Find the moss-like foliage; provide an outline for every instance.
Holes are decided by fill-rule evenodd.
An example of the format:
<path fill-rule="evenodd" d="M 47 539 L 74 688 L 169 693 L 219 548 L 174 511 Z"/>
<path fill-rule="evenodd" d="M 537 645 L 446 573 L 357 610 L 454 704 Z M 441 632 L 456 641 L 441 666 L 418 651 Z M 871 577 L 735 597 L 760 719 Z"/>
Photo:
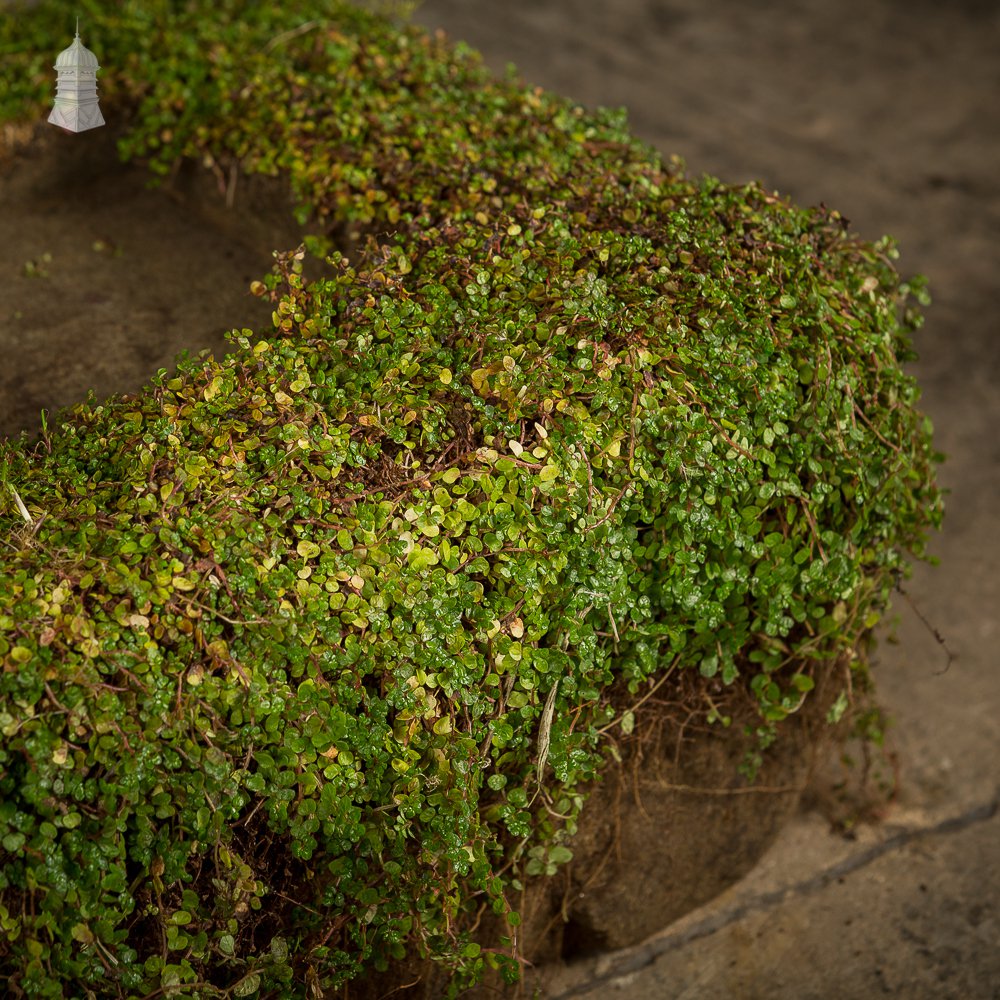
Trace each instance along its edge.
<path fill-rule="evenodd" d="M 1 29 L 9 66 L 43 66 L 60 24 L 79 8 L 106 72 L 101 89 L 118 114 L 134 116 L 124 147 L 162 172 L 189 155 L 221 169 L 288 174 L 304 217 L 363 223 L 382 234 L 352 266 L 334 251 L 328 279 L 305 281 L 299 254 L 285 254 L 255 292 L 274 301 L 274 330 L 234 332 L 231 356 L 185 361 L 136 396 L 82 405 L 48 425 L 40 440 L 0 443 L 0 972 L 29 997 L 311 997 L 415 948 L 455 970 L 455 986 L 511 959 L 480 947 L 470 930 L 484 908 L 510 920 L 513 880 L 567 860 L 584 787 L 600 772 L 608 736 L 635 723 L 629 707 L 670 666 L 749 687 L 760 702 L 762 742 L 807 695 L 818 673 L 872 628 L 898 576 L 940 518 L 929 423 L 916 411 L 917 385 L 903 370 L 916 321 L 887 240 L 872 246 L 849 233 L 835 212 L 798 209 L 760 189 L 692 179 L 629 137 L 620 115 L 586 113 L 561 99 L 487 76 L 472 53 L 343 5 L 310 3 L 295 23 L 269 3 L 51 3 Z M 38 115 L 47 81 L 26 71 L 3 112 Z"/>

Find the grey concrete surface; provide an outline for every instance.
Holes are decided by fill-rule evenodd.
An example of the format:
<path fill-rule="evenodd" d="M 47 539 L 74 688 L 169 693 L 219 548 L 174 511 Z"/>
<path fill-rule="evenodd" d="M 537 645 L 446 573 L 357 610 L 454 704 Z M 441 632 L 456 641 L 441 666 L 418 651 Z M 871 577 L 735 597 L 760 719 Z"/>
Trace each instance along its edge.
<path fill-rule="evenodd" d="M 514 62 L 525 79 L 588 105 L 626 106 L 635 132 L 666 154 L 681 154 L 691 171 L 737 182 L 755 178 L 802 203 L 835 206 L 868 238 L 891 234 L 900 241 L 902 272 L 927 274 L 935 301 L 916 343 L 922 357 L 915 367 L 946 463 L 940 478 L 951 492 L 945 529 L 932 545 L 940 567 L 919 566 L 894 606 L 896 643 L 887 627 L 874 661 L 881 702 L 895 722 L 890 739 L 900 762 L 901 794 L 882 822 L 846 841 L 815 813 L 799 816 L 747 880 L 637 948 L 542 973 L 539 987 L 548 998 L 796 998 L 1000 998 L 1000 821 L 996 813 L 1000 768 L 1000 598 L 998 594 L 1000 466 L 1000 320 L 1000 4 L 986 0 L 755 0 L 424 0 L 416 20 L 476 46 L 497 71 Z M 942 634 L 955 659 L 952 664 L 921 616 Z"/>

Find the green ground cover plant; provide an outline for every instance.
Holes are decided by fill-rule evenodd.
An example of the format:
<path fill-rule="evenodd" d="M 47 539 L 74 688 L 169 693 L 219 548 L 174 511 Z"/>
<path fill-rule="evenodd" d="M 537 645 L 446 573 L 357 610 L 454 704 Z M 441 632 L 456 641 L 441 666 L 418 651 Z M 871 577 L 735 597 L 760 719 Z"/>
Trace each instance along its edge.
<path fill-rule="evenodd" d="M 331 235 L 283 253 L 253 292 L 274 302 L 273 330 L 235 330 L 226 358 L 186 358 L 135 395 L 88 402 L 48 420 L 39 438 L 0 442 L 0 967 L 16 994 L 34 997 L 314 997 L 415 951 L 450 970 L 455 991 L 491 967 L 516 977 L 514 887 L 567 861 L 587 785 L 598 777 L 615 735 L 638 724 L 631 708 L 670 669 L 747 687 L 759 703 L 761 752 L 831 664 L 860 645 L 941 515 L 931 436 L 907 363 L 924 288 L 897 275 L 892 241 L 864 242 L 831 210 L 798 208 L 761 188 L 694 178 L 631 137 L 621 113 L 595 112 L 485 71 L 473 52 L 346 3 L 301 4 L 294 19 L 270 3 L 65 3 L 60 0 L 2 21 L 6 120 L 37 117 L 51 94 L 52 41 L 78 11 L 102 63 L 101 102 L 129 122 L 120 147 L 164 177 L 191 157 L 231 185 L 250 172 L 288 178 L 303 222 L 319 220 Z M 507 921 L 509 939 L 483 943 L 473 931 L 483 911 Z M 365 251 L 350 261 L 336 246 L 344 225 L 369 234 Z M 306 254 L 326 258 L 325 277 L 303 277 Z"/>

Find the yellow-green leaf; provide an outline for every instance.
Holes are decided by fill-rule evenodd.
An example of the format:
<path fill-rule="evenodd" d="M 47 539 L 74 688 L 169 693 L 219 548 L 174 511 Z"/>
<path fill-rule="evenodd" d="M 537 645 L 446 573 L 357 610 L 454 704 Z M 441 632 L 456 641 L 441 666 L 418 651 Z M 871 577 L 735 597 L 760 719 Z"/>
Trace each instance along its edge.
<path fill-rule="evenodd" d="M 298 555 L 306 559 L 310 559 L 315 557 L 319 554 L 321 550 L 319 545 L 311 540 L 303 539 L 298 542 L 296 548 Z"/>
<path fill-rule="evenodd" d="M 215 376 L 204 390 L 203 394 L 205 401 L 211 401 L 214 397 L 218 395 L 224 384 L 223 379 L 219 376 Z"/>

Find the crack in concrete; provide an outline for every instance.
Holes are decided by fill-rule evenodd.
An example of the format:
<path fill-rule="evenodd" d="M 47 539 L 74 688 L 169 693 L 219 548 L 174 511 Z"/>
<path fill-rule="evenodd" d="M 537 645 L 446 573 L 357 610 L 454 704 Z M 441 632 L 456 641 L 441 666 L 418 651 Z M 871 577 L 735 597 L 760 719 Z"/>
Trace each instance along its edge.
<path fill-rule="evenodd" d="M 708 937 L 754 914 L 766 911 L 791 898 L 807 896 L 824 888 L 831 883 L 869 865 L 883 856 L 924 838 L 955 833 L 995 817 L 1000 809 L 1000 787 L 993 798 L 958 815 L 946 818 L 935 824 L 899 830 L 879 843 L 846 858 L 797 883 L 756 895 L 745 901 L 708 917 L 679 932 L 654 939 L 625 956 L 609 970 L 569 990 L 553 996 L 548 1000 L 569 1000 L 598 989 L 616 980 L 652 965 L 657 958 L 702 938 Z"/>

